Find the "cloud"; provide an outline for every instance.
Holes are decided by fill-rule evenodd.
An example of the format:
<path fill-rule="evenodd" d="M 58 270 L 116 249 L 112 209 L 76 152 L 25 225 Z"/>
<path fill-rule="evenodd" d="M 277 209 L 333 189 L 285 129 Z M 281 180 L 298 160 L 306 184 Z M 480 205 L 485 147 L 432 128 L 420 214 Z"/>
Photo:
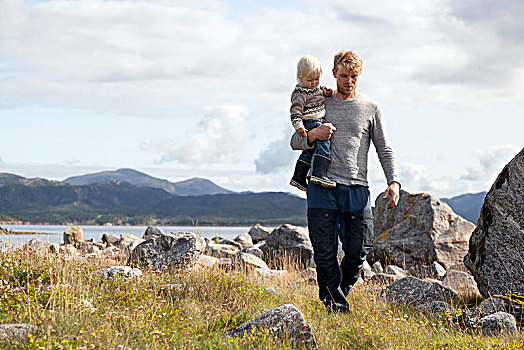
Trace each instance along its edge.
<path fill-rule="evenodd" d="M 492 146 L 483 150 L 476 150 L 475 155 L 479 163 L 477 166 L 468 168 L 465 174 L 460 177 L 460 179 L 468 181 L 480 182 L 486 184 L 491 184 L 496 176 L 500 173 L 502 169 L 520 150 L 517 146 L 511 145 L 502 145 L 500 146 Z"/>
<path fill-rule="evenodd" d="M 266 149 L 260 153 L 255 161 L 256 172 L 260 174 L 265 174 L 276 173 L 284 169 L 289 169 L 293 167 L 299 154 L 292 151 L 289 144 L 290 140 L 290 134 L 286 133 L 280 139 L 271 141 Z"/>
<path fill-rule="evenodd" d="M 4 164 L 4 162 L 1 156 L 0 157 L 0 164 Z"/>
<path fill-rule="evenodd" d="M 222 106 L 209 109 L 206 115 L 197 123 L 194 131 L 188 133 L 185 140 L 181 141 L 176 141 L 167 139 L 151 142 L 152 149 L 161 154 L 158 164 L 174 161 L 183 164 L 191 165 L 221 163 L 232 163 L 238 160 L 240 150 L 242 150 L 244 143 L 251 137 L 252 133 L 248 122 L 249 118 L 249 114 L 247 110 L 240 106 Z"/>

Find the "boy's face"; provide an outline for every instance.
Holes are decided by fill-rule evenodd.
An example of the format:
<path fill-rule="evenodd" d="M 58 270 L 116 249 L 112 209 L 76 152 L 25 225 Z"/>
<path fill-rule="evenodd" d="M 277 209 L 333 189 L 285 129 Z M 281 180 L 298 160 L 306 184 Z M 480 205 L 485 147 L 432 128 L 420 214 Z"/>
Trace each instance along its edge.
<path fill-rule="evenodd" d="M 304 87 L 311 89 L 313 89 L 317 87 L 319 83 L 319 75 L 314 75 L 312 76 L 304 77 L 300 79 L 300 81 Z"/>
<path fill-rule="evenodd" d="M 337 90 L 344 95 L 351 96 L 356 96 L 356 90 L 358 82 L 359 76 L 355 71 L 347 69 L 347 68 L 339 66 L 337 69 L 333 69 L 333 74 L 336 79 L 337 83 Z"/>

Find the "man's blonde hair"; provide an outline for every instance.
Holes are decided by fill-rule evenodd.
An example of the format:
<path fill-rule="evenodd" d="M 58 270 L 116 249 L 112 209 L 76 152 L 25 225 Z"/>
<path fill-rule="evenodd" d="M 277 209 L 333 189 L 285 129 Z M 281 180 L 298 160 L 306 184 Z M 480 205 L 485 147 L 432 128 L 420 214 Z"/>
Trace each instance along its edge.
<path fill-rule="evenodd" d="M 297 65 L 297 81 L 307 77 L 320 76 L 322 72 L 320 61 L 315 56 L 307 55 L 302 57 L 299 61 Z"/>
<path fill-rule="evenodd" d="M 334 56 L 334 71 L 338 71 L 339 68 L 343 68 L 349 71 L 354 72 L 358 75 L 360 75 L 362 70 L 362 59 L 359 55 L 352 51 L 348 50 L 343 50 L 339 52 Z"/>

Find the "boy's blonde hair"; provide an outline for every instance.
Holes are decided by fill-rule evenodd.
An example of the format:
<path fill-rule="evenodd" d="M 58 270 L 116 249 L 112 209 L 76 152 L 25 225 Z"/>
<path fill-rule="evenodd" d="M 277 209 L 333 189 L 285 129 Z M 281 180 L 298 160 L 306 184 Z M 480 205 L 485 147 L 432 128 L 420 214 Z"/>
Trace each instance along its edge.
<path fill-rule="evenodd" d="M 297 80 L 299 81 L 304 78 L 308 77 L 317 76 L 321 76 L 322 72 L 320 61 L 315 56 L 307 55 L 302 57 L 299 61 L 297 65 Z"/>
<path fill-rule="evenodd" d="M 343 68 L 349 71 L 354 72 L 358 75 L 360 75 L 362 70 L 362 59 L 359 55 L 354 52 L 350 50 L 343 50 L 339 52 L 334 56 L 334 71 L 338 71 L 339 68 Z"/>

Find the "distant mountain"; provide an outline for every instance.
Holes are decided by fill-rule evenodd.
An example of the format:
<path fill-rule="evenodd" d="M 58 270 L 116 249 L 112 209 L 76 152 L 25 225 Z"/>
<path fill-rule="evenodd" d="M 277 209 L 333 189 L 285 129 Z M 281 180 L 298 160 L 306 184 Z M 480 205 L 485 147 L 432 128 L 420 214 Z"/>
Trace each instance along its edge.
<path fill-rule="evenodd" d="M 89 185 L 97 183 L 101 183 L 110 180 L 124 181 L 136 186 L 141 186 L 162 189 L 169 193 L 180 196 L 195 196 L 221 194 L 230 194 L 234 192 L 221 187 L 206 179 L 196 178 L 174 183 L 164 179 L 160 179 L 132 169 L 119 169 L 115 171 L 106 171 L 67 178 L 63 182 L 73 185 Z"/>
<path fill-rule="evenodd" d="M 0 212 L 8 216 L 15 216 L 34 223 L 54 223 L 103 224 L 109 222 L 116 224 L 147 225 L 152 224 L 175 225 L 250 225 L 256 223 L 275 225 L 283 223 L 306 224 L 306 200 L 286 193 L 265 192 L 261 193 L 233 193 L 197 196 L 181 196 L 172 194 L 162 189 L 143 186 L 136 186 L 124 181 L 114 180 L 77 186 L 62 182 L 39 179 L 28 179 L 10 174 L 0 174 Z M 185 186 L 192 191 L 192 187 L 198 180 L 182 182 L 181 193 Z"/>
<path fill-rule="evenodd" d="M 487 192 L 480 192 L 475 194 L 465 194 L 450 198 L 442 198 L 442 200 L 450 206 L 453 210 L 455 212 L 467 220 L 476 224 L 480 215 L 480 210 L 484 202 L 485 197 Z"/>

